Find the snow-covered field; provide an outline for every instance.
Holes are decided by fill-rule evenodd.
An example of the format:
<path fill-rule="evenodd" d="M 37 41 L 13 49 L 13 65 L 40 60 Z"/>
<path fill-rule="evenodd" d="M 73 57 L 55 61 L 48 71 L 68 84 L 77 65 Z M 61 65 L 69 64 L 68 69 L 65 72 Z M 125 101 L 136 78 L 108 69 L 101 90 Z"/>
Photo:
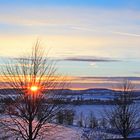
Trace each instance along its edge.
<path fill-rule="evenodd" d="M 82 140 L 80 139 L 82 132 L 81 134 L 82 130 L 77 127 L 60 125 L 51 123 L 46 123 L 43 127 L 43 129 L 40 129 L 40 131 L 41 135 L 35 140 Z M 27 122 L 26 122 L 19 118 L 14 118 L 15 121 L 12 120 L 14 119 L 10 117 L 5 115 L 1 115 L 3 116 L 0 116 L 0 121 L 1 122 L 5 122 L 5 123 L 8 127 L 5 128 L 1 123 L 0 124 L 1 127 L 0 132 L 0 140 L 22 140 L 21 137 L 16 136 L 14 132 L 17 132 L 15 131 L 10 131 L 13 127 L 14 129 L 15 130 L 22 131 L 22 135 L 23 133 L 26 137 L 27 135 L 26 130 L 28 130 Z M 33 121 L 33 127 L 34 131 L 36 126 L 37 126 L 37 122 L 35 121 Z M 16 123 L 19 122 L 21 123 Z M 17 124 L 19 125 L 14 125 Z M 11 125 L 8 125 L 9 124 Z"/>
<path fill-rule="evenodd" d="M 111 108 L 111 105 L 75 105 L 77 106 L 73 106 L 74 111 L 75 109 L 76 115 L 80 115 L 78 114 L 83 113 L 84 115 L 88 115 L 92 112 L 97 118 L 101 118 L 104 113 L 104 110 L 107 109 Z"/>
<path fill-rule="evenodd" d="M 110 108 L 114 105 L 102 105 L 100 102 L 100 101 L 104 101 L 113 100 L 114 98 L 114 93 L 111 91 L 101 90 L 97 91 L 99 90 L 93 91 L 95 90 L 89 91 L 91 90 L 87 91 L 86 90 L 86 94 L 82 92 L 82 93 L 80 92 L 76 94 L 75 93 L 71 94 L 72 91 L 70 91 L 70 94 L 66 96 L 66 95 L 63 94 L 64 97 L 67 101 L 67 99 L 78 100 L 78 99 L 84 101 L 84 100 L 95 99 L 99 99 L 99 104 L 89 105 L 68 105 L 69 106 L 74 110 L 74 117 L 73 126 L 71 125 L 72 126 L 57 125 L 57 126 L 52 128 L 51 131 L 46 132 L 46 134 L 43 140 L 83 140 L 82 137 L 83 133 L 84 125 L 82 127 L 78 127 L 78 124 L 79 118 L 82 114 L 83 120 L 84 121 L 90 120 L 88 120 L 91 113 L 98 119 L 98 121 L 103 118 L 105 114 L 105 110 L 111 109 Z M 93 131 L 97 134 L 94 135 L 106 135 L 108 139 L 109 138 L 115 137 L 115 138 L 120 136 L 106 132 L 100 127 L 99 130 L 95 131 L 97 130 Z M 1 138 L 6 135 L 0 131 L 0 140 L 4 138 Z M 140 134 L 139 132 L 132 135 L 131 135 L 132 137 L 136 136 L 140 136 Z M 2 99 L 5 98 L 5 95 L 0 95 L 1 100 Z M 10 138 L 6 140 L 15 140 L 10 137 Z M 15 94 L 11 96 L 14 98 L 16 98 Z M 97 92 L 101 92 L 99 93 L 97 95 Z M 139 101 L 138 99 L 137 103 Z M 88 126 L 87 129 L 89 129 Z M 93 92 L 92 94 L 90 93 Z M 100 138 L 99 140 L 101 140 Z"/>
<path fill-rule="evenodd" d="M 43 139 L 44 140 L 80 140 L 81 135 L 81 131 L 76 128 L 71 128 L 63 126 L 57 126 L 53 128 L 52 127 L 51 131 L 49 131 Z"/>

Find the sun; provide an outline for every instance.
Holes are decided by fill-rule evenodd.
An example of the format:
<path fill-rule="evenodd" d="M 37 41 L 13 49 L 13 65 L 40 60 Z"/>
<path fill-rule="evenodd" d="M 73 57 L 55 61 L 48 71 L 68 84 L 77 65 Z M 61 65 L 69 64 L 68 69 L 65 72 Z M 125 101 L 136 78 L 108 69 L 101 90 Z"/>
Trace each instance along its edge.
<path fill-rule="evenodd" d="M 31 86 L 30 89 L 32 92 L 35 92 L 39 90 L 39 87 L 37 86 Z"/>

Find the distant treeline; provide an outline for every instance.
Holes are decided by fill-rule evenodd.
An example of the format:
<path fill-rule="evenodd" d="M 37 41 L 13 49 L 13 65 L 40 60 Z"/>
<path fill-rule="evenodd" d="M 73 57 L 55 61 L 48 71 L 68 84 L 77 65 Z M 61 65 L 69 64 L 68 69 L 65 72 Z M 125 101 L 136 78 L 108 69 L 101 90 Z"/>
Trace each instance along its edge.
<path fill-rule="evenodd" d="M 51 102 L 56 104 L 60 104 L 73 105 L 115 105 L 116 103 L 117 101 L 118 103 L 118 99 L 103 100 L 97 99 L 86 99 L 76 100 L 78 99 L 74 100 L 66 99 L 65 100 L 61 99 L 49 99 L 48 103 L 49 101 L 51 104 Z M 133 101 L 129 102 L 127 103 L 129 104 L 133 103 L 131 102 Z"/>

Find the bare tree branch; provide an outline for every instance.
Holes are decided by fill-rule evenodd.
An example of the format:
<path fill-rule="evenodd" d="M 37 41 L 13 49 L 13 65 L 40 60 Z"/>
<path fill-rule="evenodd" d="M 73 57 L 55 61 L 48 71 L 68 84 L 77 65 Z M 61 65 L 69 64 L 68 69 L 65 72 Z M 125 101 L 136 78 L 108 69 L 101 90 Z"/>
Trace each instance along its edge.
<path fill-rule="evenodd" d="M 16 134 L 20 138 L 26 140 L 34 140 L 41 136 L 45 134 L 46 128 L 46 124 L 51 120 L 55 118 L 54 116 L 61 110 L 65 107 L 63 105 L 59 105 L 52 101 L 51 102 L 48 100 L 50 96 L 53 97 L 57 96 L 58 98 L 62 97 L 55 93 L 57 88 L 63 90 L 65 86 L 65 78 L 61 76 L 56 73 L 57 70 L 55 66 L 55 62 L 51 61 L 44 53 L 45 50 L 40 47 L 39 41 L 38 40 L 33 48 L 31 55 L 26 57 L 21 58 L 17 58 L 6 63 L 5 67 L 2 68 L 2 72 L 1 74 L 3 78 L 3 83 L 6 88 L 11 88 L 11 93 L 16 93 L 16 98 L 13 100 L 11 96 L 11 103 L 5 106 L 5 115 L 9 117 L 1 119 L 1 123 L 6 129 L 12 133 Z"/>

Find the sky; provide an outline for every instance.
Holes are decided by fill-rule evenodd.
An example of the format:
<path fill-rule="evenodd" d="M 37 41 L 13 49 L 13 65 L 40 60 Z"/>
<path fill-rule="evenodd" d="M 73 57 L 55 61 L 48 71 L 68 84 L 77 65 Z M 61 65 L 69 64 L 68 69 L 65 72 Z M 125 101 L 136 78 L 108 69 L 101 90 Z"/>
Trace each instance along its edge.
<path fill-rule="evenodd" d="M 108 83 L 102 82 L 104 81 L 108 82 L 105 77 L 112 79 L 114 76 L 114 82 L 118 81 L 117 77 L 134 77 L 133 80 L 137 85 L 139 81 L 136 77 L 140 77 L 140 5 L 140 0 L 29 0 L 0 0 L 0 57 L 18 57 L 28 50 L 30 51 L 37 39 L 41 40 L 41 45 L 49 51 L 49 56 L 56 60 L 60 60 L 57 62 L 58 72 L 72 77 L 73 81 L 73 88 L 111 87 L 113 82 Z M 100 78 L 100 85 L 98 82 L 97 77 Z"/>

